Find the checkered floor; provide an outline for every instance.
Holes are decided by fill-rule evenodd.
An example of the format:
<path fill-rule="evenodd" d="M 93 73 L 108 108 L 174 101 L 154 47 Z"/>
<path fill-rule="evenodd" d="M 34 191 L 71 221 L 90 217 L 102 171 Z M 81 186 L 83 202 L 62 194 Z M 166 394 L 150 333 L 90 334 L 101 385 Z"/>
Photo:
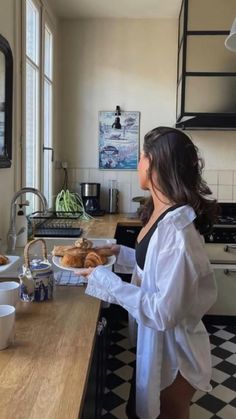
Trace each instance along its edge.
<path fill-rule="evenodd" d="M 236 419 L 236 326 L 217 326 L 209 325 L 207 328 L 209 333 L 212 349 L 212 364 L 213 368 L 212 375 L 212 392 L 208 394 L 198 391 L 194 395 L 190 409 L 190 419 L 216 419 L 220 418 L 227 419 Z M 129 393 L 132 371 L 135 360 L 135 349 L 130 347 L 127 336 L 128 334 L 127 321 L 115 322 L 112 328 L 108 364 L 106 387 L 102 415 L 102 419 L 126 419 L 125 408 Z"/>

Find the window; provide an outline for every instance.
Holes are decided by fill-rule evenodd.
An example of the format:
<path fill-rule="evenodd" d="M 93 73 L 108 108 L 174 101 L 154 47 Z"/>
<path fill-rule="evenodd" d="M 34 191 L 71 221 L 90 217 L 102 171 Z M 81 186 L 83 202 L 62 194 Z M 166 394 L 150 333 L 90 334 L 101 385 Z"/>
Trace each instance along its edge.
<path fill-rule="evenodd" d="M 53 29 L 42 1 L 34 0 L 23 0 L 23 13 L 25 24 L 23 27 L 24 52 L 23 57 L 23 94 L 24 100 L 23 123 L 23 140 L 22 177 L 24 186 L 30 186 L 41 190 L 44 194 L 50 207 L 52 205 L 53 163 L 53 92 L 54 88 L 53 71 Z M 38 209 L 37 204 L 37 197 L 29 193 L 27 198 L 31 204 L 27 212 L 32 212 Z"/>

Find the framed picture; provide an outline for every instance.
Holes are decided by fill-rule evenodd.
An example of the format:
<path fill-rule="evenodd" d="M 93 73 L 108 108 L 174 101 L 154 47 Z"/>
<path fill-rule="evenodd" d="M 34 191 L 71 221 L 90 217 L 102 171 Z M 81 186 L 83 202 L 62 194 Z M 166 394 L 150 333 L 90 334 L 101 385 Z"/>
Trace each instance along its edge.
<path fill-rule="evenodd" d="M 136 171 L 139 157 L 139 144 L 140 122 L 140 112 L 132 111 L 134 112 L 120 112 L 119 115 L 115 112 L 105 111 L 101 111 L 99 114 L 99 169 L 132 170 Z"/>

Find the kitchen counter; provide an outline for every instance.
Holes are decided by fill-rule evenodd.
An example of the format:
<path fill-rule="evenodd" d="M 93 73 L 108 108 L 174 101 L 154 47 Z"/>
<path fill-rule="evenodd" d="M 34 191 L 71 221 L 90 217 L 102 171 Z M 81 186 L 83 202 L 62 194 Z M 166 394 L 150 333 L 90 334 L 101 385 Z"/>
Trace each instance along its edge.
<path fill-rule="evenodd" d="M 84 221 L 79 221 L 79 225 L 83 230 L 83 237 L 100 238 L 107 237 L 114 238 L 117 224 L 121 224 L 127 226 L 134 226 L 141 225 L 140 219 L 136 218 L 132 218 L 127 214 L 107 214 L 101 217 L 97 217 L 89 221 L 90 222 Z"/>
<path fill-rule="evenodd" d="M 84 287 L 56 287 L 53 301 L 40 303 L 27 303 L 19 302 L 16 308 L 16 336 L 14 344 L 7 349 L 0 352 L 0 405 L 1 419 L 55 419 L 78 419 L 82 412 L 83 404 L 93 351 L 97 324 L 101 302 L 84 294 Z M 136 218 L 131 218 L 126 214 L 117 214 L 94 218 L 88 222 L 80 220 L 79 224 L 83 229 L 83 236 L 93 238 L 114 238 L 117 225 L 128 226 L 138 226 L 141 222 Z"/>
<path fill-rule="evenodd" d="M 56 287 L 54 301 L 38 303 L 17 303 L 16 314 L 15 343 L 7 349 L 0 352 L 0 405 L 1 419 L 55 419 L 78 419 L 81 414 L 95 338 L 97 323 L 100 310 L 100 301 L 84 295 L 84 287 Z"/>
<path fill-rule="evenodd" d="M 93 351 L 97 325 L 101 305 L 100 301 L 84 294 L 84 287 L 60 287 L 56 286 L 53 301 L 38 303 L 17 302 L 16 312 L 15 343 L 8 348 L 0 352 L 0 405 L 1 419 L 47 419 L 63 419 L 67 418 L 76 419 L 81 416 Z M 114 238 L 117 224 L 128 225 L 140 225 L 139 220 L 130 218 L 125 213 L 94 218 L 90 222 L 82 221 L 78 224 L 83 228 L 83 237 L 102 238 Z M 21 255 L 23 249 L 18 249 Z"/>

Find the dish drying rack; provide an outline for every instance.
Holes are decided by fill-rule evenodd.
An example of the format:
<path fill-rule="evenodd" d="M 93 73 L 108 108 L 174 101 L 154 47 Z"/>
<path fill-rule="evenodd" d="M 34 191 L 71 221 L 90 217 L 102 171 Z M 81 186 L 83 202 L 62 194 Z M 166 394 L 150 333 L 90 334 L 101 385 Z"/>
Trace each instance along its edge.
<path fill-rule="evenodd" d="M 79 224 L 78 220 L 80 216 L 80 213 L 68 212 L 44 212 L 38 211 L 33 213 L 28 216 L 28 228 L 31 236 L 36 237 L 61 237 L 68 238 L 70 237 L 77 238 L 81 236 L 83 231 Z"/>

